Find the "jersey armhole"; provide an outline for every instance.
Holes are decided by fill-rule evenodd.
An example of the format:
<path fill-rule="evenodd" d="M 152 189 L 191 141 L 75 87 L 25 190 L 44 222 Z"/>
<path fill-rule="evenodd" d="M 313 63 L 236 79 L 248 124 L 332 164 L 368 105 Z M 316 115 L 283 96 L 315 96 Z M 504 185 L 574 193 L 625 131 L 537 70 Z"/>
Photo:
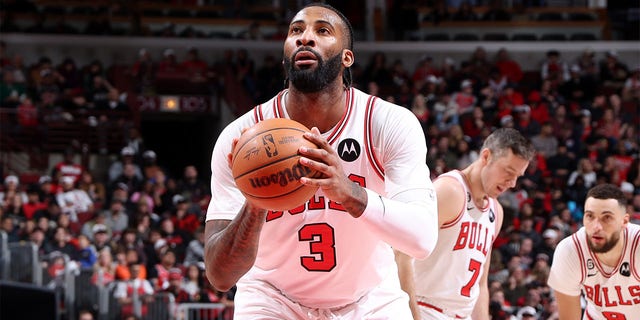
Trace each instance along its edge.
<path fill-rule="evenodd" d="M 445 229 L 451 227 L 461 220 L 462 216 L 465 211 L 466 207 L 466 203 L 464 199 L 462 207 L 454 219 L 451 220 L 443 223 L 441 229 Z M 466 192 L 466 189 L 464 185 L 458 180 L 453 177 L 446 175 L 437 178 L 436 180 L 438 179 L 445 178 L 449 178 L 453 180 L 459 184 L 462 188 L 463 192 Z"/>

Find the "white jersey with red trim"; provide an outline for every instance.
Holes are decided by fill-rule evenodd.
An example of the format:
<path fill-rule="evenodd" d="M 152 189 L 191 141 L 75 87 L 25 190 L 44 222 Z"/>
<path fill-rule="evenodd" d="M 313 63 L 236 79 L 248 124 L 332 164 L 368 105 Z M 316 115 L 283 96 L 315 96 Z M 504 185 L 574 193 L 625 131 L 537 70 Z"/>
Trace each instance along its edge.
<path fill-rule="evenodd" d="M 623 241 L 623 252 L 617 264 L 613 267 L 604 265 L 590 249 L 587 242 L 587 237 L 584 227 L 579 230 L 571 236 L 562 240 L 556 248 L 548 281 L 548 285 L 555 290 L 567 295 L 574 296 L 584 294 L 587 304 L 583 319 L 603 320 L 626 319 L 640 319 L 640 225 L 628 223 L 620 240 Z"/>
<path fill-rule="evenodd" d="M 261 233 L 256 263 L 243 278 L 263 280 L 290 299 L 303 305 L 318 308 L 332 308 L 353 303 L 391 274 L 397 279 L 397 269 L 392 248 L 343 209 L 340 204 L 331 201 L 320 190 L 301 207 L 286 211 L 269 211 Z M 323 135 L 342 159 L 342 167 L 351 180 L 388 198 L 406 200 L 408 194 L 428 195 L 427 190 L 433 190 L 425 160 L 426 148 L 423 132 L 415 116 L 406 109 L 351 88 L 347 90 L 347 101 L 343 117 L 336 126 Z M 221 134 L 214 149 L 212 165 L 212 196 L 206 220 L 233 219 L 246 200 L 235 186 L 228 164 L 223 160 L 230 151 L 233 138 L 240 136 L 241 131 L 264 119 L 288 117 L 284 103 L 288 91 L 284 90 L 268 102 L 258 106 L 229 125 Z M 238 290 L 242 290 L 242 278 L 238 284 Z M 416 196 L 413 200 L 425 202 Z"/>
<path fill-rule="evenodd" d="M 483 267 L 489 258 L 496 231 L 499 227 L 497 201 L 489 197 L 487 208 L 478 208 L 474 203 L 470 189 L 460 171 L 455 170 L 439 175 L 438 179 L 449 179 L 453 183 L 460 183 L 463 187 L 466 199 L 455 220 L 442 225 L 439 231 L 436 247 L 432 254 L 425 260 L 416 260 L 414 264 L 416 295 L 419 306 L 438 311 L 429 313 L 440 319 L 464 319 L 470 316 L 478 298 L 480 289 L 478 283 L 482 276 L 484 271 Z M 439 312 L 443 317 L 436 316 Z"/>

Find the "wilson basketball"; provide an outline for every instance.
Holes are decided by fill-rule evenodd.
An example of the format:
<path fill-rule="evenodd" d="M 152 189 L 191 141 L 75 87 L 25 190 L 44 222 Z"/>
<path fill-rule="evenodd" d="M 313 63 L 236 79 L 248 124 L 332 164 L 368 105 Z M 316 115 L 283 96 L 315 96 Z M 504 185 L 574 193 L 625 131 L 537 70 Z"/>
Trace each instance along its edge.
<path fill-rule="evenodd" d="M 317 148 L 314 144 L 303 137 L 304 132 L 311 131 L 303 125 L 293 120 L 281 118 L 263 120 L 242 133 L 234 149 L 232 159 L 232 173 L 237 186 L 244 195 L 255 203 L 266 209 L 279 210 L 288 210 L 300 206 L 310 199 L 316 191 L 317 187 L 306 186 L 300 183 L 299 178 L 304 177 L 318 177 L 323 174 L 302 165 L 299 162 L 298 148 L 302 146 Z"/>

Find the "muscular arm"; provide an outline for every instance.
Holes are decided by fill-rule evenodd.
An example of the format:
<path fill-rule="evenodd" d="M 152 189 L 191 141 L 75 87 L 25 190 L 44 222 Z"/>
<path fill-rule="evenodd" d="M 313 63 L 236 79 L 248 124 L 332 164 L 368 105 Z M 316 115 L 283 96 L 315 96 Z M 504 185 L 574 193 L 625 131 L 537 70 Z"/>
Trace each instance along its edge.
<path fill-rule="evenodd" d="M 582 317 L 582 311 L 580 303 L 580 296 L 572 296 L 564 294 L 554 289 L 554 293 L 558 305 L 559 315 L 560 320 L 580 320 Z"/>
<path fill-rule="evenodd" d="M 398 267 L 398 272 L 400 283 L 402 288 L 409 296 L 410 301 L 409 302 L 411 310 L 412 315 L 415 320 L 420 320 L 420 316 L 418 307 L 415 295 L 414 270 L 413 265 L 413 258 L 399 251 L 394 250 L 396 263 Z"/>
<path fill-rule="evenodd" d="M 222 291 L 228 291 L 254 264 L 257 254 L 260 232 L 265 221 L 266 210 L 254 207 L 246 203 L 234 220 L 211 220 L 206 222 L 205 231 L 205 247 L 204 254 L 207 278 L 216 289 Z"/>

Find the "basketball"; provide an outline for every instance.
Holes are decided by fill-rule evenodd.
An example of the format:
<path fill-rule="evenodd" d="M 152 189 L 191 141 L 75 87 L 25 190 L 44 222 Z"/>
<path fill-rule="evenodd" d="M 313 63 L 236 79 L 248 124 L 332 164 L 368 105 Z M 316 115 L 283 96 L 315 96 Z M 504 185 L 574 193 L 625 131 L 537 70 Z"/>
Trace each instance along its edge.
<path fill-rule="evenodd" d="M 307 186 L 300 183 L 299 178 L 304 177 L 319 177 L 323 174 L 304 166 L 299 163 L 300 156 L 298 152 L 299 147 L 304 146 L 311 148 L 317 148 L 317 146 L 303 137 L 303 133 L 311 131 L 303 125 L 293 120 L 282 118 L 263 120 L 244 132 L 239 139 L 232 153 L 232 174 L 238 188 L 247 199 L 266 209 L 277 210 L 288 210 L 302 205 L 315 194 L 317 187 Z"/>

